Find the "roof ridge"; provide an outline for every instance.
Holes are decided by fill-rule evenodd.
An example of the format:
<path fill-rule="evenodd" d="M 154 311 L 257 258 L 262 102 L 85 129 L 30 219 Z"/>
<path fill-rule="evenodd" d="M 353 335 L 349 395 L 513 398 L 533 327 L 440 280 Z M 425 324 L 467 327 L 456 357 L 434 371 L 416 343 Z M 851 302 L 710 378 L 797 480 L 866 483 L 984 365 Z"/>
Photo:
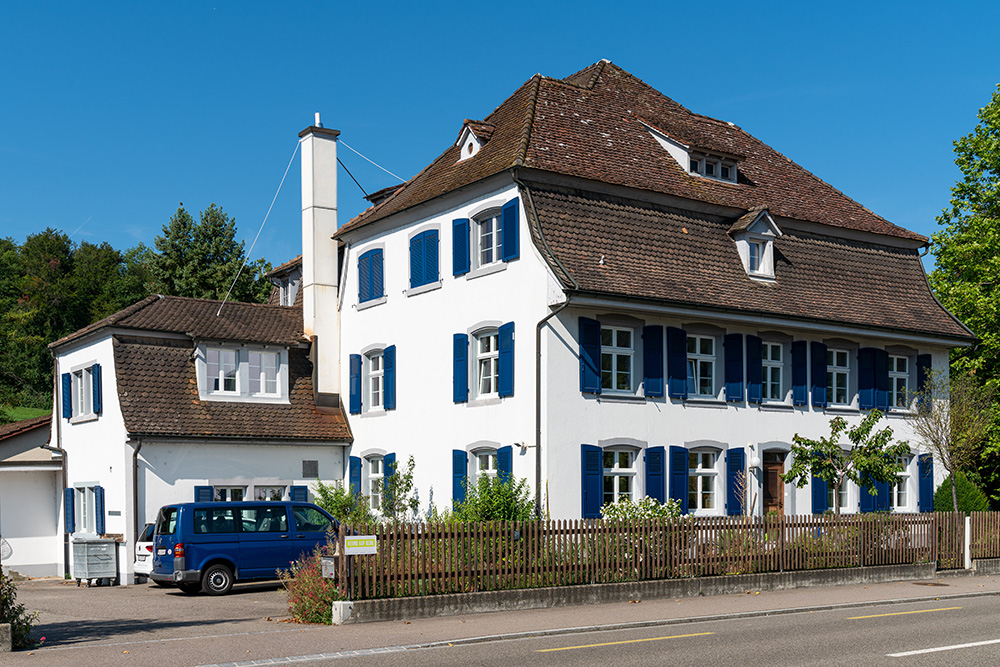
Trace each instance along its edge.
<path fill-rule="evenodd" d="M 534 122 L 538 95 L 541 83 L 541 74 L 536 74 L 531 78 L 534 82 L 534 86 L 531 92 L 526 106 L 525 117 L 522 125 L 521 140 L 512 165 L 514 167 L 524 166 L 526 159 Z"/>

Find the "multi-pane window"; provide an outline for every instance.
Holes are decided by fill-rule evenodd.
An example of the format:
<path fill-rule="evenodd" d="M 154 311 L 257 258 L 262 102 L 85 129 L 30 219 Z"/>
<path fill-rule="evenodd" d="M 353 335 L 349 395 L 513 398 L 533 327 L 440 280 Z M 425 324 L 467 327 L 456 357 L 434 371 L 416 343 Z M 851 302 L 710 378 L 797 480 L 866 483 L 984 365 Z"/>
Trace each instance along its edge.
<path fill-rule="evenodd" d="M 478 383 L 478 396 L 484 396 L 494 395 L 498 392 L 499 372 L 499 339 L 498 332 L 493 331 L 480 334 L 476 337 L 476 363 Z"/>
<path fill-rule="evenodd" d="M 498 463 L 497 454 L 495 450 L 479 452 L 476 456 L 476 474 L 477 478 L 480 476 L 496 477 L 498 468 Z"/>
<path fill-rule="evenodd" d="M 633 492 L 634 480 L 636 473 L 634 466 L 635 460 L 634 451 L 608 449 L 603 451 L 603 504 L 614 503 L 621 499 L 633 499 Z"/>
<path fill-rule="evenodd" d="M 380 510 L 382 505 L 383 481 L 384 477 L 383 468 L 383 458 L 380 456 L 372 456 L 365 459 L 367 466 L 367 477 L 366 481 L 368 490 L 371 509 L 376 510 Z"/>
<path fill-rule="evenodd" d="M 839 497 L 839 507 L 843 510 L 847 505 L 847 485 L 845 481 L 839 487 L 835 487 L 832 483 L 827 485 L 827 507 L 833 510 L 837 505 L 838 495 Z"/>
<path fill-rule="evenodd" d="M 258 352 L 250 351 L 249 356 L 249 388 L 251 394 L 278 395 L 278 363 L 279 355 L 275 352 Z"/>
<path fill-rule="evenodd" d="M 844 350 L 828 349 L 827 354 L 827 399 L 831 404 L 840 405 L 845 405 L 849 404 L 848 395 L 849 364 L 848 352 Z"/>
<path fill-rule="evenodd" d="M 762 346 L 762 384 L 763 396 L 765 400 L 784 400 L 782 389 L 782 372 L 783 366 L 782 345 L 778 343 L 764 342 Z"/>
<path fill-rule="evenodd" d="M 383 407 L 383 396 L 384 388 L 383 377 L 384 371 L 382 351 L 370 352 L 365 358 L 367 390 L 367 402 L 364 404 L 367 410 L 380 409 Z"/>
<path fill-rule="evenodd" d="M 894 510 L 903 511 L 907 510 L 909 474 L 908 471 L 909 457 L 899 457 L 896 462 L 906 467 L 901 472 L 897 473 L 897 478 L 896 482 L 892 488 L 892 506 Z"/>
<path fill-rule="evenodd" d="M 477 220 L 477 250 L 478 266 L 484 266 L 499 261 L 501 257 L 501 245 L 502 241 L 500 212 L 496 211 Z"/>
<path fill-rule="evenodd" d="M 715 338 L 707 336 L 687 335 L 687 385 L 688 395 L 707 396 L 715 396 Z"/>
<path fill-rule="evenodd" d="M 93 398 L 92 394 L 93 382 L 92 367 L 74 371 L 72 374 L 72 382 L 73 414 L 77 416 L 87 415 L 93 413 Z"/>
<path fill-rule="evenodd" d="M 285 486 L 254 486 L 254 500 L 259 501 L 280 501 L 284 498 Z"/>
<path fill-rule="evenodd" d="M 717 473 L 716 466 L 717 456 L 716 452 L 693 451 L 689 453 L 688 501 L 689 511 L 702 510 L 712 510 L 716 508 L 716 481 Z"/>
<path fill-rule="evenodd" d="M 214 486 L 214 500 L 223 502 L 230 501 L 243 501 L 245 497 L 245 491 L 246 487 L 242 486 L 233 486 L 229 487 L 221 486 Z"/>
<path fill-rule="evenodd" d="M 96 533 L 96 510 L 95 487 L 91 486 L 89 487 L 75 487 L 76 497 L 75 501 L 76 523 L 77 532 L 88 533 Z"/>
<path fill-rule="evenodd" d="M 761 272 L 765 243 L 760 241 L 749 241 L 749 271 L 753 273 Z"/>
<path fill-rule="evenodd" d="M 210 391 L 214 392 L 231 393 L 237 393 L 237 383 L 238 351 L 233 349 L 227 349 L 209 348 L 206 355 L 207 369 Z"/>
<path fill-rule="evenodd" d="M 890 404 L 891 408 L 904 409 L 908 409 L 910 400 L 908 392 L 908 359 L 903 356 L 889 356 Z"/>
<path fill-rule="evenodd" d="M 633 330 L 628 328 L 608 327 L 601 327 L 601 386 L 602 390 L 619 391 L 632 391 L 632 377 L 634 346 L 633 348 Z"/>

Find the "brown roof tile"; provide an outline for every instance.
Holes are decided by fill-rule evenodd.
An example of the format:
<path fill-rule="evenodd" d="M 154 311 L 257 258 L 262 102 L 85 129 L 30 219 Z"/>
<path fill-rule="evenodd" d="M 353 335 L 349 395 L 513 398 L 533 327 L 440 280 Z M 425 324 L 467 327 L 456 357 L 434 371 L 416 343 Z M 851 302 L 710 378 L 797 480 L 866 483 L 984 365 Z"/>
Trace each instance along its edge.
<path fill-rule="evenodd" d="M 0 425 L 0 441 L 38 428 L 48 427 L 51 421 L 51 414 L 38 417 L 2 425 Z"/>

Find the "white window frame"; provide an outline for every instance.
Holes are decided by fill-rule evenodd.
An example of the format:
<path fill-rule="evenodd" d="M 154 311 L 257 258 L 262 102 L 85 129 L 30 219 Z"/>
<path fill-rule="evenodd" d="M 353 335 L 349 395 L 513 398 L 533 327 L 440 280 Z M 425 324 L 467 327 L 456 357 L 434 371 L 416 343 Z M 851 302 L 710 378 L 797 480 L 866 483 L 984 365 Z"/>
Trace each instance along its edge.
<path fill-rule="evenodd" d="M 92 535 L 96 535 L 96 498 L 95 489 L 98 484 L 94 483 L 85 483 L 81 485 L 74 486 L 75 495 L 74 500 L 74 508 L 77 533 Z"/>
<path fill-rule="evenodd" d="M 636 356 L 636 330 L 630 327 L 601 324 L 601 363 L 600 380 L 602 393 L 612 393 L 631 394 L 635 392 L 636 380 L 635 368 Z M 627 388 L 620 388 L 617 381 L 624 372 L 627 377 Z M 629 346 L 619 345 L 620 339 L 618 334 L 627 334 L 629 338 Z M 618 367 L 622 360 L 627 360 L 628 371 L 621 371 Z M 611 345 L 605 345 L 605 332 L 609 332 Z M 605 373 L 609 374 L 610 386 L 605 385 Z M 608 359 L 609 370 L 605 370 L 605 359 Z"/>
<path fill-rule="evenodd" d="M 717 367 L 718 341 L 716 336 L 688 333 L 687 338 L 687 348 L 686 352 L 687 368 L 687 377 L 693 379 L 693 387 L 688 387 L 688 398 L 717 398 L 719 390 Z M 701 388 L 705 368 L 702 364 L 707 364 L 711 371 L 711 385 L 709 393 L 702 393 Z M 712 348 L 711 354 L 702 352 L 701 341 L 710 341 Z M 691 351 L 692 341 L 694 345 L 694 352 Z"/>
<path fill-rule="evenodd" d="M 897 462 L 901 463 L 905 466 L 903 470 L 897 473 L 897 478 L 894 484 L 890 488 L 891 497 L 890 502 L 891 511 L 901 512 L 905 512 L 909 511 L 910 504 L 909 502 L 911 494 L 910 485 L 910 477 L 909 469 L 912 458 L 912 456 L 897 457 Z"/>
<path fill-rule="evenodd" d="M 889 355 L 889 388 L 890 392 L 889 401 L 890 410 L 909 411 L 911 402 L 909 388 L 910 384 L 909 375 L 910 361 L 909 357 L 902 355 Z M 898 370 L 901 361 L 903 370 Z M 902 396 L 902 404 L 898 401 Z"/>
<path fill-rule="evenodd" d="M 695 153 L 689 153 L 689 166 L 688 170 L 691 174 L 714 180 L 733 183 L 737 183 L 737 166 L 734 160 L 709 154 Z M 729 177 L 724 178 L 721 171 L 724 167 L 729 169 Z"/>
<path fill-rule="evenodd" d="M 198 379 L 199 399 L 209 401 L 269 403 L 289 404 L 289 353 L 286 347 L 271 345 L 238 346 L 230 344 L 206 342 L 199 344 L 195 354 L 196 370 Z M 225 390 L 223 355 L 235 360 L 235 390 Z M 275 365 L 272 392 L 267 391 L 269 382 L 265 369 L 266 358 L 274 359 Z M 209 359 L 213 353 L 218 353 L 218 374 L 211 378 Z M 259 373 L 259 391 L 252 391 L 251 373 Z M 251 364 L 251 355 L 259 355 L 260 366 L 256 366 Z M 220 389 L 214 388 L 217 380 Z"/>
<path fill-rule="evenodd" d="M 783 343 L 768 341 L 762 341 L 762 399 L 766 402 L 785 402 L 786 396 L 784 377 L 784 366 L 785 352 Z M 777 395 L 771 395 L 775 384 L 775 375 L 777 379 Z M 772 357 L 776 349 L 779 357 L 777 361 Z"/>
<path fill-rule="evenodd" d="M 363 408 L 367 412 L 384 410 L 384 395 L 385 391 L 384 374 L 384 349 L 374 349 L 363 355 L 364 371 L 364 398 L 362 402 Z"/>
<path fill-rule="evenodd" d="M 719 464 L 721 457 L 719 450 L 698 448 L 688 450 L 688 512 L 694 514 L 720 514 L 720 481 Z M 706 507 L 704 502 L 706 492 L 709 496 L 712 507 Z M 711 457 L 711 465 L 705 465 L 706 457 Z M 692 457 L 696 458 L 692 468 Z"/>
<path fill-rule="evenodd" d="M 383 489 L 381 488 L 384 478 L 384 457 L 381 455 L 370 455 L 363 458 L 364 468 L 364 475 L 363 484 L 369 498 L 369 504 L 371 509 L 376 512 L 380 512 L 382 508 L 382 503 Z"/>
<path fill-rule="evenodd" d="M 279 384 L 281 365 L 281 356 L 279 352 L 266 350 L 248 350 L 248 391 L 251 396 L 280 396 L 280 388 Z M 272 359 L 274 364 L 273 371 L 273 377 L 268 377 L 265 363 L 265 359 Z M 254 360 L 255 355 L 257 358 L 256 373 L 258 377 L 254 378 L 255 371 Z M 268 392 L 268 384 L 273 384 L 273 389 Z M 253 390 L 255 382 L 258 387 L 258 391 Z"/>
<path fill-rule="evenodd" d="M 833 406 L 850 406 L 853 398 L 850 389 L 850 354 L 848 350 L 840 348 L 827 348 L 827 380 L 826 384 L 827 394 L 827 404 Z M 844 401 L 837 400 L 836 391 L 841 385 L 839 381 L 841 376 L 844 395 Z M 843 364 L 836 363 L 839 355 L 843 355 Z"/>
<path fill-rule="evenodd" d="M 623 499 L 636 500 L 637 462 L 638 458 L 637 453 L 633 448 L 609 447 L 602 450 L 602 505 Z M 609 492 L 608 488 L 609 481 L 611 488 Z M 622 485 L 628 488 L 622 490 Z"/>
<path fill-rule="evenodd" d="M 209 393 L 215 395 L 226 395 L 235 396 L 240 394 L 241 387 L 239 382 L 240 350 L 230 347 L 211 346 L 206 349 L 206 387 Z M 227 371 L 231 368 L 224 364 L 224 359 L 232 361 L 232 389 L 226 389 Z M 209 374 L 213 364 L 211 360 L 212 356 L 217 356 L 217 375 L 213 376 Z"/>
<path fill-rule="evenodd" d="M 498 473 L 498 454 L 496 449 L 481 449 L 473 452 L 473 456 L 474 474 L 473 479 L 477 481 L 480 477 L 485 476 L 491 478 L 495 478 Z"/>
<path fill-rule="evenodd" d="M 283 500 L 287 495 L 287 486 L 276 484 L 260 484 L 253 487 L 253 498 L 255 502 L 275 502 Z M 280 497 L 274 498 L 274 491 L 280 491 Z"/>
<path fill-rule="evenodd" d="M 845 479 L 840 485 L 839 489 L 840 501 L 840 507 L 841 513 L 845 513 L 849 508 L 848 502 L 849 500 L 849 482 Z M 833 484 L 827 484 L 827 505 L 829 510 L 835 511 L 836 509 L 834 494 L 836 489 Z"/>
<path fill-rule="evenodd" d="M 243 501 L 248 499 L 247 488 L 245 485 L 213 485 L 213 500 L 216 502 L 236 502 Z M 238 492 L 240 496 L 239 500 L 233 497 L 234 492 Z"/>
<path fill-rule="evenodd" d="M 502 231 L 501 210 L 498 208 L 485 210 L 472 219 L 473 227 L 472 231 L 474 248 L 472 265 L 473 269 L 495 265 L 502 262 Z M 489 234 L 488 247 L 486 243 L 486 222 L 493 229 Z M 483 255 L 488 252 L 493 255 L 488 261 L 484 261 Z"/>
<path fill-rule="evenodd" d="M 71 371 L 71 397 L 73 409 L 72 414 L 72 419 L 86 419 L 94 416 L 93 403 L 93 363 L 85 367 L 75 369 Z"/>
<path fill-rule="evenodd" d="M 499 328 L 489 328 L 478 331 L 472 335 L 474 350 L 474 375 L 475 381 L 474 390 L 476 398 L 491 398 L 498 397 L 499 369 Z M 490 349 L 483 350 L 483 343 L 488 343 Z M 489 386 L 483 388 L 488 377 Z"/>

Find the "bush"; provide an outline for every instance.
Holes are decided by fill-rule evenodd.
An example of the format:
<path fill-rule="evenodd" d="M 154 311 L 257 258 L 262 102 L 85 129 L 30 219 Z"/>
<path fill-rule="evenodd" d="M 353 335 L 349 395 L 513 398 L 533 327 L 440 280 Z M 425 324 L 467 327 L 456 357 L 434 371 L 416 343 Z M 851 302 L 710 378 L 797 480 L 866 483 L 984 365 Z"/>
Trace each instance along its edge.
<path fill-rule="evenodd" d="M 27 612 L 25 606 L 16 602 L 16 585 L 12 579 L 5 577 L 0 570 L 0 623 L 7 623 L 11 624 L 12 645 L 15 650 L 28 647 L 33 644 L 31 637 L 32 625 L 38 617 L 38 612 Z"/>
<path fill-rule="evenodd" d="M 371 511 L 368 496 L 353 493 L 345 489 L 342 484 L 338 483 L 327 485 L 318 480 L 312 488 L 315 504 L 322 508 L 339 520 L 351 525 L 368 524 L 377 522 Z"/>
<path fill-rule="evenodd" d="M 322 577 L 322 555 L 331 555 L 335 552 L 333 545 L 328 543 L 321 547 L 316 547 L 311 555 L 293 563 L 288 570 L 279 570 L 278 575 L 287 592 L 289 614 L 298 622 L 305 623 L 332 624 L 332 602 L 342 599 L 335 580 Z"/>
<path fill-rule="evenodd" d="M 508 520 L 530 520 L 535 518 L 534 506 L 527 481 L 522 478 L 516 481 L 510 478 L 492 477 L 480 474 L 475 484 L 467 484 L 466 501 L 457 505 L 449 519 L 462 522 L 475 522 Z"/>
<path fill-rule="evenodd" d="M 601 514 L 604 519 L 613 520 L 635 520 L 658 519 L 664 518 L 669 519 L 677 518 L 681 516 L 680 504 L 675 499 L 671 498 L 662 503 L 650 497 L 646 496 L 637 502 L 633 502 L 629 499 L 621 499 L 614 503 L 608 503 L 601 507 Z"/>
<path fill-rule="evenodd" d="M 958 504 L 958 511 L 965 513 L 990 510 L 989 503 L 984 494 L 962 473 L 958 472 L 956 478 L 956 489 Z M 938 488 L 934 495 L 934 510 L 938 512 L 950 512 L 954 511 L 951 487 L 951 476 L 950 474 Z"/>

